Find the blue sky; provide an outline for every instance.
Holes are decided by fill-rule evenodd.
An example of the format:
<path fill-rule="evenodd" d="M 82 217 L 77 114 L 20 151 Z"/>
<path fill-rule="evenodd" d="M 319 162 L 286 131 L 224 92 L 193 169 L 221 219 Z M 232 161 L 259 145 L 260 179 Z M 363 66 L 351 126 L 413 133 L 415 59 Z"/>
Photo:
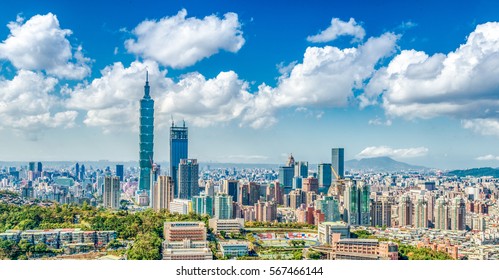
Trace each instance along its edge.
<path fill-rule="evenodd" d="M 168 160 L 168 126 L 172 115 L 178 121 L 185 119 L 190 129 L 190 157 L 203 161 L 276 163 L 285 161 L 291 151 L 296 159 L 313 163 L 330 161 L 330 148 L 344 146 L 347 159 L 386 155 L 405 162 L 439 168 L 463 168 L 483 166 L 499 166 L 499 54 L 499 5 L 494 1 L 420 1 L 413 3 L 402 1 L 266 1 L 153 1 L 90 1 L 75 3 L 64 1 L 23 1 L 3 4 L 0 18 L 0 160 L 135 160 L 138 156 L 138 101 L 142 95 L 146 67 L 150 73 L 151 93 L 156 103 L 155 160 Z"/>

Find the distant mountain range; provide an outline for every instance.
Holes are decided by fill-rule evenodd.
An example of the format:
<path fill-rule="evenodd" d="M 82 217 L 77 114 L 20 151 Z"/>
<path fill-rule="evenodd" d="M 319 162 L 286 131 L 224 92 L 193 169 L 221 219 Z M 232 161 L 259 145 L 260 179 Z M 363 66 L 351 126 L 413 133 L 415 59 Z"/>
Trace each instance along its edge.
<path fill-rule="evenodd" d="M 497 178 L 499 178 L 499 169 L 495 168 L 487 167 L 484 167 L 480 168 L 475 168 L 464 170 L 454 170 L 447 173 L 447 175 L 455 175 L 459 177 L 473 176 L 474 177 L 491 176 Z"/>
<path fill-rule="evenodd" d="M 373 157 L 371 158 L 364 158 L 359 160 L 355 159 L 346 161 L 345 166 L 346 170 L 361 171 L 386 172 L 414 171 L 418 171 L 429 170 L 430 168 L 425 167 L 421 166 L 411 165 L 403 162 L 397 161 L 389 157 Z"/>

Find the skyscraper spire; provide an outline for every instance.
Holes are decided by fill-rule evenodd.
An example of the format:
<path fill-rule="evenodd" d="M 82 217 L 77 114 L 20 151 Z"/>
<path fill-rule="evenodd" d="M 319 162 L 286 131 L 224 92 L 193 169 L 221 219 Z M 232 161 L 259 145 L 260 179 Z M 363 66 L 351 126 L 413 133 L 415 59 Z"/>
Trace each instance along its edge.
<path fill-rule="evenodd" d="M 140 158 L 140 167 L 139 190 L 149 192 L 152 184 L 151 179 L 151 174 L 153 162 L 154 128 L 154 102 L 149 93 L 150 89 L 148 78 L 148 71 L 146 71 L 146 80 L 144 88 L 144 97 L 140 101 L 140 125 L 139 146 L 140 150 L 139 154 Z"/>
<path fill-rule="evenodd" d="M 144 98 L 146 99 L 150 99 L 150 94 L 149 96 L 150 88 L 148 80 L 148 72 L 146 69 L 146 80 L 144 88 Z"/>

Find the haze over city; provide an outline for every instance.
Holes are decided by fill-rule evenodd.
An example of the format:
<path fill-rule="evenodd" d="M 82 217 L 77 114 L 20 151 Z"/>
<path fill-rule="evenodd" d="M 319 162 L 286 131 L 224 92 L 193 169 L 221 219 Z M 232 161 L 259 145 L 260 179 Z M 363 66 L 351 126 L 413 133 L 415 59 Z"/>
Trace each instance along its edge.
<path fill-rule="evenodd" d="M 386 156 L 408 163 L 438 168 L 498 167 L 499 153 L 496 143 L 499 135 L 498 102 L 499 26 L 497 14 L 498 4 L 491 1 L 469 3 L 450 1 L 407 3 L 392 1 L 374 4 L 366 1 L 327 1 L 246 3 L 235 1 L 218 1 L 202 5 L 200 1 L 133 2 L 129 5 L 94 2 L 79 3 L 25 1 L 3 5 L 0 16 L 0 152 L 2 161 L 106 160 L 117 161 L 138 160 L 139 101 L 142 96 L 146 69 L 149 73 L 151 96 L 155 101 L 155 161 L 168 161 L 168 131 L 172 117 L 178 122 L 185 120 L 189 127 L 190 156 L 206 162 L 284 163 L 291 152 L 298 159 L 313 162 L 329 162 L 331 147 L 345 147 L 345 159 Z"/>

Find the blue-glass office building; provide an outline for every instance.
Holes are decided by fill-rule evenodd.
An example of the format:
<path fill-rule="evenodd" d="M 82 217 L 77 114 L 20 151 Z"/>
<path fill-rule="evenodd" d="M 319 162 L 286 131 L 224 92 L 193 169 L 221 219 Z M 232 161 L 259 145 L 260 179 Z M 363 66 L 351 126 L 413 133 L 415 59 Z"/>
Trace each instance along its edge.
<path fill-rule="evenodd" d="M 179 164 L 181 159 L 188 159 L 188 130 L 183 121 L 183 126 L 175 126 L 173 121 L 170 130 L 170 175 L 174 182 L 174 196 L 178 198 L 179 189 L 178 170 Z"/>
<path fill-rule="evenodd" d="M 333 148 L 332 151 L 332 167 L 336 173 L 336 175 L 340 177 L 340 178 L 344 178 L 344 148 Z M 333 180 L 336 180 L 336 176 L 332 175 L 334 176 Z"/>

